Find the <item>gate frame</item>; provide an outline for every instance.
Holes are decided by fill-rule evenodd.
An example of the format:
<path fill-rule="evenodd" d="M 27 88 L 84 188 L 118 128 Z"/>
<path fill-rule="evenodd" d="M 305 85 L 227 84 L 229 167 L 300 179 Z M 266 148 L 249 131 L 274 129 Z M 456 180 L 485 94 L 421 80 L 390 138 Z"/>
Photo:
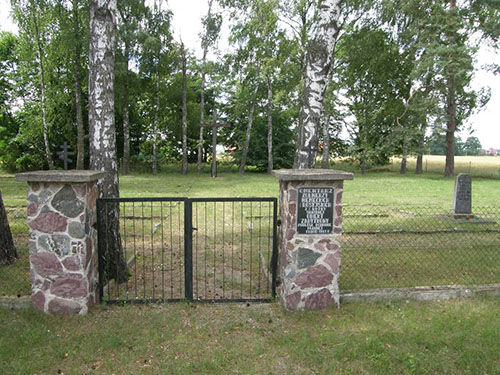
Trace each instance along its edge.
<path fill-rule="evenodd" d="M 278 267 L 278 227 L 280 224 L 278 217 L 278 199 L 274 197 L 241 197 L 237 198 L 231 197 L 197 198 L 178 197 L 144 197 L 140 198 L 101 198 L 97 199 L 97 220 L 96 224 L 98 245 L 98 293 L 101 303 L 117 304 L 124 303 L 146 303 L 169 302 L 179 302 L 183 301 L 194 302 L 209 302 L 213 303 L 232 302 L 270 302 L 276 300 L 276 294 Z M 118 204 L 125 202 L 183 202 L 184 204 L 184 278 L 184 299 L 180 298 L 172 299 L 149 299 L 127 300 L 118 300 L 104 301 L 104 291 L 103 266 L 100 260 L 103 253 L 103 242 L 102 237 L 103 219 L 101 213 L 104 203 L 114 202 Z M 197 229 L 193 227 L 193 219 L 192 202 L 269 202 L 273 204 L 272 237 L 272 252 L 270 265 L 271 269 L 271 298 L 215 299 L 194 299 L 193 286 L 193 231 Z"/>

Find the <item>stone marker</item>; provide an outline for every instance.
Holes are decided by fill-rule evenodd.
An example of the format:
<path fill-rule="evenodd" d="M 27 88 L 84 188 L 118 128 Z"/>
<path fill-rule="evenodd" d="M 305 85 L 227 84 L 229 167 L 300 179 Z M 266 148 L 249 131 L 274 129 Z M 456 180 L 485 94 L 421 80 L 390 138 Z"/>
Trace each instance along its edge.
<path fill-rule="evenodd" d="M 281 223 L 279 237 L 279 277 L 281 282 L 278 292 L 279 298 L 287 309 L 306 309 L 310 310 L 321 309 L 331 305 L 339 306 L 340 296 L 338 283 L 340 274 L 341 250 L 338 239 L 342 231 L 342 204 L 343 180 L 352 180 L 354 175 L 342 171 L 312 169 L 307 170 L 275 170 L 272 174 L 280 180 L 280 217 Z"/>
<path fill-rule="evenodd" d="M 453 215 L 471 215 L 471 179 L 470 175 L 466 174 L 459 174 L 455 180 L 454 195 L 452 210 Z"/>
<path fill-rule="evenodd" d="M 29 172 L 16 175 L 15 180 L 28 182 L 27 220 L 30 230 L 29 250 L 30 272 L 32 287 L 32 304 L 35 309 L 48 313 L 77 314 L 85 314 L 96 301 L 98 276 L 97 269 L 96 231 L 93 225 L 96 220 L 97 180 L 105 176 L 105 172 L 73 170 L 71 171 L 45 171 Z"/>

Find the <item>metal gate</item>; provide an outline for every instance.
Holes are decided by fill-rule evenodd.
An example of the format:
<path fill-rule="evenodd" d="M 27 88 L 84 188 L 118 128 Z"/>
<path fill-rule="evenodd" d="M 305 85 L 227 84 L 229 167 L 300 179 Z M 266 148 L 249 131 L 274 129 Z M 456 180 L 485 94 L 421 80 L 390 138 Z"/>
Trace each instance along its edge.
<path fill-rule="evenodd" d="M 98 250 L 99 262 L 99 291 L 101 300 L 110 303 L 125 302 L 136 303 L 186 300 L 219 302 L 236 301 L 271 301 L 275 296 L 277 269 L 277 198 L 104 198 L 97 201 Z M 120 277 L 107 264 L 120 261 L 126 267 L 125 277 Z"/>

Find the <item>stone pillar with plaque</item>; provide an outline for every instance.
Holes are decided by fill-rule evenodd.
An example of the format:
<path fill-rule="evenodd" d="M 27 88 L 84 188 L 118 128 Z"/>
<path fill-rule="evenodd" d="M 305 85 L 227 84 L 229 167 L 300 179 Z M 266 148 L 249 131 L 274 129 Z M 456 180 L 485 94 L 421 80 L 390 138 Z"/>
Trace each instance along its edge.
<path fill-rule="evenodd" d="M 313 310 L 325 308 L 330 305 L 339 306 L 339 284 L 341 257 L 341 248 L 338 239 L 342 231 L 342 203 L 343 181 L 353 179 L 352 173 L 333 170 L 308 169 L 304 170 L 275 170 L 272 174 L 280 180 L 280 219 L 281 223 L 279 238 L 279 278 L 281 282 L 278 293 L 280 299 L 286 308 L 293 310 L 302 309 Z"/>

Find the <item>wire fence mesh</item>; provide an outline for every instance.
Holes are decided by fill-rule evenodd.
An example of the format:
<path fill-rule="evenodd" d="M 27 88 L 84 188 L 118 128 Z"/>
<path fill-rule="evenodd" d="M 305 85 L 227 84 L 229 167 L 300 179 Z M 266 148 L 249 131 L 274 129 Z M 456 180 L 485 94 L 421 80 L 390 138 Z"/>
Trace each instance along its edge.
<path fill-rule="evenodd" d="M 417 206 L 395 207 L 368 205 L 348 205 L 343 207 L 342 264 L 340 287 L 343 291 L 351 290 L 427 286 L 458 285 L 474 285 L 500 283 L 500 209 L 496 207 L 475 207 L 469 216 L 453 216 L 449 210 L 430 206 Z"/>
<path fill-rule="evenodd" d="M 11 231 L 18 256 L 17 261 L 10 265 L 0 265 L 0 296 L 22 296 L 31 294 L 31 288 L 29 272 L 29 253 L 28 249 L 29 231 L 26 220 L 26 207 L 14 206 L 6 206 L 7 215 Z"/>
<path fill-rule="evenodd" d="M 371 205 L 343 205 L 342 264 L 340 284 L 341 291 L 369 289 L 451 285 L 465 285 L 469 286 L 496 283 L 500 283 L 500 207 L 474 207 L 470 216 L 454 217 L 449 210 L 432 206 L 401 206 L 395 207 Z M 29 263 L 29 252 L 28 248 L 29 232 L 26 222 L 26 208 L 17 206 L 6 206 L 10 226 L 19 257 L 14 264 L 0 267 L 0 296 L 30 295 Z"/>

